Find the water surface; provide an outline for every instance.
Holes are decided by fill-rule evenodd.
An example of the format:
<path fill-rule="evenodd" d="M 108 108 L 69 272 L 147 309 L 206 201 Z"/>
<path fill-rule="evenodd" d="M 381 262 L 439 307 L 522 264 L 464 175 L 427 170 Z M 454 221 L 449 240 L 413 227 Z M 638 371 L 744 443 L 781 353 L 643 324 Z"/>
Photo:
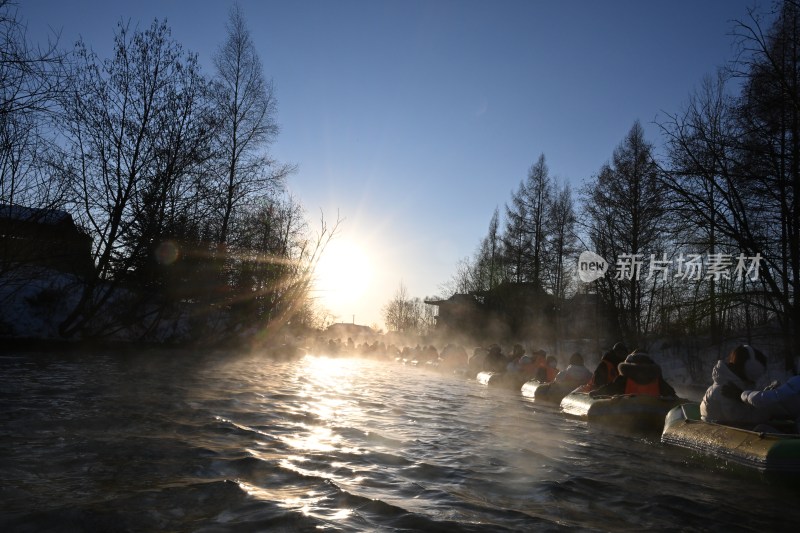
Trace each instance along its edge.
<path fill-rule="evenodd" d="M 262 355 L 235 357 L 227 353 L 188 354 L 169 352 L 133 354 L 5 354 L 0 356 L 0 524 L 2 531 L 495 531 L 776 531 L 793 530 L 800 518 L 800 483 L 774 481 L 717 461 L 707 461 L 642 435 L 621 435 L 564 417 L 557 410 L 538 407 L 517 393 L 488 389 L 475 382 L 390 362 L 309 356 L 297 361 L 276 362 Z"/>

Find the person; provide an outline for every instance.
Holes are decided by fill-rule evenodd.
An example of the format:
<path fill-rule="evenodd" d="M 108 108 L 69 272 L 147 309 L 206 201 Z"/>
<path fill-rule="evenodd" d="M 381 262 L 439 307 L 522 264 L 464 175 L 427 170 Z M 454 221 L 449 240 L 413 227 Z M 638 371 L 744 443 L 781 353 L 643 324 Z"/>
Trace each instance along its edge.
<path fill-rule="evenodd" d="M 518 371 L 523 375 L 531 379 L 538 378 L 538 372 L 541 367 L 545 366 L 546 362 L 546 351 L 539 349 L 532 352 L 531 355 L 524 355 L 519 359 Z"/>
<path fill-rule="evenodd" d="M 452 369 L 464 368 L 467 367 L 469 359 L 466 350 L 460 345 L 449 343 L 442 350 L 439 356 L 441 361 L 440 364 L 443 368 Z"/>
<path fill-rule="evenodd" d="M 612 383 L 619 374 L 618 369 L 618 365 L 623 362 L 628 354 L 627 347 L 621 342 L 617 342 L 609 351 L 605 352 L 593 373 L 592 377 L 588 383 L 581 389 L 585 392 L 587 392 L 608 384 Z"/>
<path fill-rule="evenodd" d="M 473 377 L 483 370 L 487 356 L 488 352 L 487 350 L 481 347 L 475 347 L 471 356 L 469 357 L 467 365 L 469 372 Z"/>
<path fill-rule="evenodd" d="M 592 372 L 584 366 L 584 361 L 582 355 L 576 352 L 570 358 L 567 368 L 557 373 L 552 382 L 542 384 L 535 390 L 534 397 L 536 401 L 542 401 L 552 403 L 558 403 L 568 394 L 577 388 L 586 384 L 592 378 Z"/>
<path fill-rule="evenodd" d="M 536 380 L 547 383 L 552 382 L 555 378 L 558 372 L 557 365 L 557 358 L 551 355 L 546 357 L 544 365 L 539 366 L 536 372 Z"/>
<path fill-rule="evenodd" d="M 767 359 L 762 352 L 748 345 L 739 345 L 731 351 L 726 360 L 719 360 L 712 371 L 712 385 L 706 390 L 700 405 L 701 420 L 740 427 L 751 428 L 756 425 L 767 421 L 770 417 L 770 410 L 766 407 L 757 407 L 743 403 L 737 396 L 736 390 L 751 390 L 755 388 L 755 383 L 766 373 Z M 732 386 L 736 388 L 731 395 Z"/>
<path fill-rule="evenodd" d="M 439 357 L 439 353 L 437 349 L 434 345 L 429 345 L 422 348 L 421 353 L 421 357 L 423 361 L 432 363 L 438 361 Z"/>
<path fill-rule="evenodd" d="M 501 347 L 497 344 L 492 344 L 489 349 L 483 364 L 483 370 L 486 371 L 496 372 L 500 373 L 505 371 L 507 364 L 506 358 L 502 353 Z"/>
<path fill-rule="evenodd" d="M 794 433 L 800 433 L 800 375 L 796 374 L 781 385 L 776 382 L 762 390 L 741 390 L 733 384 L 724 384 L 722 393 L 729 397 L 733 394 L 735 399 L 739 400 L 743 403 L 758 409 L 768 409 L 771 419 L 786 420 L 795 420 Z M 768 426 L 760 426 L 769 428 L 770 432 L 778 431 Z"/>
<path fill-rule="evenodd" d="M 571 355 L 568 366 L 557 374 L 554 379 L 554 383 L 565 386 L 565 388 L 570 387 L 573 389 L 586 384 L 592 377 L 592 372 L 585 366 L 583 356 L 577 352 Z"/>
<path fill-rule="evenodd" d="M 530 361 L 530 357 L 525 356 L 525 349 L 519 343 L 513 345 L 511 353 L 509 357 L 510 361 L 507 366 L 507 370 L 511 372 L 522 372 L 522 365 L 526 364 Z"/>
<path fill-rule="evenodd" d="M 677 397 L 674 388 L 663 379 L 660 366 L 649 357 L 647 353 L 636 351 L 627 356 L 625 360 L 617 366 L 619 375 L 610 383 L 596 389 L 589 393 L 591 397 L 622 395 L 646 395 L 660 397 Z"/>

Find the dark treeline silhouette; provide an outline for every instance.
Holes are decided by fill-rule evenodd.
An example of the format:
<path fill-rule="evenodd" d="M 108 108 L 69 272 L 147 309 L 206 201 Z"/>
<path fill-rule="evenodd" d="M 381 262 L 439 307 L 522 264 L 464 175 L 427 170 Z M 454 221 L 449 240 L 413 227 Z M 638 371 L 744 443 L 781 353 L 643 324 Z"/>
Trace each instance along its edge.
<path fill-rule="evenodd" d="M 111 57 L 99 58 L 88 43 L 79 41 L 72 50 L 63 52 L 53 43 L 44 48 L 29 44 L 22 20 L 13 4 L 0 0 L 0 121 L 0 204 L 41 209 L 37 212 L 66 211 L 91 239 L 93 268 L 77 281 L 76 295 L 58 328 L 63 337 L 115 335 L 121 331 L 143 340 L 228 339 L 267 324 L 313 323 L 314 307 L 308 293 L 315 263 L 339 225 L 328 226 L 323 217 L 319 231 L 312 237 L 300 205 L 283 187 L 294 167 L 274 161 L 269 150 L 278 133 L 274 88 L 266 78 L 240 9 L 232 7 L 225 37 L 213 59 L 214 75 L 202 73 L 197 58 L 172 39 L 167 23 L 156 20 L 143 30 L 121 22 L 117 27 Z M 10 274 L 20 263 L 4 253 L 0 274 Z"/>
<path fill-rule="evenodd" d="M 785 0 L 763 14 L 752 9 L 734 24 L 733 35 L 739 52 L 734 61 L 700 84 L 680 111 L 663 114 L 657 123 L 664 136 L 663 157 L 658 157 L 638 120 L 595 176 L 583 182 L 576 210 L 571 189 L 555 185 L 542 154 L 506 205 L 504 225 L 497 209 L 473 257 L 461 261 L 452 279 L 441 288 L 445 294 L 479 294 L 506 282 L 529 282 L 562 299 L 577 292 L 597 292 L 609 310 L 615 329 L 609 335 L 640 346 L 652 335 L 708 336 L 713 344 L 740 333 L 749 336 L 757 325 L 777 329 L 783 339 L 787 369 L 798 351 L 800 316 L 794 294 L 800 286 L 800 8 L 796 1 Z M 586 284 L 576 280 L 577 257 L 581 250 L 592 250 L 609 262 L 608 275 Z"/>

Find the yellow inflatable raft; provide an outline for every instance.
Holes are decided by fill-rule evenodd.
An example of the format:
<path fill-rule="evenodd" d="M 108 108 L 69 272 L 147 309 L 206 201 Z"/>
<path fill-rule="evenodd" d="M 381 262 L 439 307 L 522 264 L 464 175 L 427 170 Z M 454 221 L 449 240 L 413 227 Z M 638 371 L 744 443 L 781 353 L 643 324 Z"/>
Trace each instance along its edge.
<path fill-rule="evenodd" d="M 682 447 L 701 452 L 702 454 L 759 470 L 764 473 L 791 474 L 800 473 L 800 435 L 779 433 L 762 433 L 714 423 L 702 421 L 700 417 L 699 403 L 688 403 L 671 409 L 667 416 L 661 439 L 663 443 Z"/>

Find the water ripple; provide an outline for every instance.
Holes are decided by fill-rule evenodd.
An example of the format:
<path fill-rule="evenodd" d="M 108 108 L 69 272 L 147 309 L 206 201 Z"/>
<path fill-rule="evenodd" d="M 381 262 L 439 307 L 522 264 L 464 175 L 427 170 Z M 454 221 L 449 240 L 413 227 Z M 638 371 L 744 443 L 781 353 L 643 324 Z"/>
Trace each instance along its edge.
<path fill-rule="evenodd" d="M 774 485 L 725 465 L 697 466 L 692 455 L 640 437 L 619 435 L 561 416 L 556 408 L 541 408 L 518 394 L 485 388 L 475 382 L 388 362 L 310 356 L 294 362 L 275 362 L 260 356 L 224 357 L 220 353 L 179 356 L 154 352 L 137 356 L 24 354 L 0 357 L 0 476 L 0 528 L 4 531 L 319 531 L 538 531 L 743 530 L 745 522 L 758 530 L 778 530 L 800 518 L 796 509 L 797 489 Z"/>

